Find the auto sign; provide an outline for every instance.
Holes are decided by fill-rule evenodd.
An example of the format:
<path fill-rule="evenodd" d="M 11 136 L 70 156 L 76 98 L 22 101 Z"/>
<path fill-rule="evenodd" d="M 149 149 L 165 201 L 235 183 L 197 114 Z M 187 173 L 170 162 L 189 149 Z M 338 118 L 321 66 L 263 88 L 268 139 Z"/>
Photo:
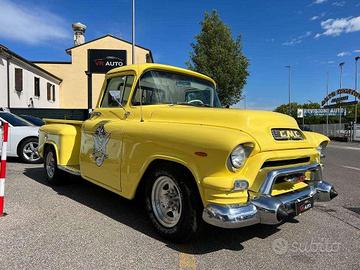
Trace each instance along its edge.
<path fill-rule="evenodd" d="M 103 74 L 114 68 L 123 66 L 127 64 L 126 50 L 107 50 L 91 49 L 89 50 L 88 51 L 88 70 L 92 73 L 101 73 Z"/>

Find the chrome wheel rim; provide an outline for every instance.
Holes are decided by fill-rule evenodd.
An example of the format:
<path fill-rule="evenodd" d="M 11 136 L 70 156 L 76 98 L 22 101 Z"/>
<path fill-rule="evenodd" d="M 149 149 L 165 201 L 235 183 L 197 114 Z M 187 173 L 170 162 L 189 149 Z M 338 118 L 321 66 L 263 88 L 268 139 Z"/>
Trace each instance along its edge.
<path fill-rule="evenodd" d="M 55 171 L 55 161 L 54 157 L 53 152 L 48 152 L 46 159 L 46 171 L 49 178 L 53 178 Z"/>
<path fill-rule="evenodd" d="M 152 189 L 151 198 L 152 208 L 156 218 L 162 226 L 169 228 L 174 227 L 178 223 L 182 213 L 182 203 L 180 194 L 180 190 L 176 183 L 168 176 L 159 176 L 154 183 Z"/>
<path fill-rule="evenodd" d="M 25 144 L 23 148 L 23 156 L 24 156 L 26 160 L 33 162 L 37 161 L 41 158 L 40 157 L 38 153 L 38 142 L 29 142 Z"/>

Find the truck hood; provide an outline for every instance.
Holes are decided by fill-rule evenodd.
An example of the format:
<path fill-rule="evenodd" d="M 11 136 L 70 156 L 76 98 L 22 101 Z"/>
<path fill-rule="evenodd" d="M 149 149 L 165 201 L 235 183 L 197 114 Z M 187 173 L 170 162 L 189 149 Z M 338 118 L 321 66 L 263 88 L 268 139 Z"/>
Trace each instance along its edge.
<path fill-rule="evenodd" d="M 271 130 L 275 128 L 286 129 L 299 129 L 298 125 L 294 118 L 278 113 L 266 111 L 245 110 L 235 109 L 209 108 L 181 106 L 176 105 L 174 106 L 159 107 L 150 114 L 150 121 L 157 122 L 167 122 L 188 124 L 214 126 L 238 130 L 250 135 L 259 146 L 261 151 L 280 150 L 316 147 L 311 138 L 304 135 L 304 140 L 291 140 L 279 141 L 274 139 Z"/>

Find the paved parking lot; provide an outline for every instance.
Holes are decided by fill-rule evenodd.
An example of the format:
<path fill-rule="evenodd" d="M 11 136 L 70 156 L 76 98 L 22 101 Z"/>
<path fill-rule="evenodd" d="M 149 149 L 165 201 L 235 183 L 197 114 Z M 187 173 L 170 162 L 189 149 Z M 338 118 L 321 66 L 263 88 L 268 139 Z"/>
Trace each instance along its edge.
<path fill-rule="evenodd" d="M 76 177 L 70 177 L 65 185 L 54 187 L 47 186 L 41 165 L 21 164 L 12 159 L 8 164 L 8 174 L 6 182 L 6 207 L 7 216 L 0 218 L 0 269 L 157 269 L 289 269 L 360 269 L 360 145 L 349 145 L 338 143 L 329 146 L 324 177 L 335 185 L 339 195 L 336 199 L 327 204 L 318 203 L 314 209 L 289 222 L 276 227 L 260 225 L 242 229 L 224 230 L 208 226 L 197 240 L 189 244 L 177 245 L 163 241 L 154 233 L 139 204 L 125 200 L 114 194 Z"/>

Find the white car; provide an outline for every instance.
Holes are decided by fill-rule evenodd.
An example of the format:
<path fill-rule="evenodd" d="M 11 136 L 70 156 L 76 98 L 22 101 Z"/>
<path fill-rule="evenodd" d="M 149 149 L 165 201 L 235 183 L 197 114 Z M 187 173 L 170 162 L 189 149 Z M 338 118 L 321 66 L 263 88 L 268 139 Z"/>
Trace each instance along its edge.
<path fill-rule="evenodd" d="M 38 144 L 38 133 L 39 127 L 34 125 L 22 118 L 11 113 L 3 111 L 0 111 L 0 121 L 4 122 L 5 121 L 9 123 L 9 134 L 7 148 L 7 156 L 14 157 L 19 157 L 23 162 L 30 163 L 38 163 L 41 159 L 37 152 Z M 2 129 L 0 129 L 0 152 L 1 154 L 2 142 Z"/>

